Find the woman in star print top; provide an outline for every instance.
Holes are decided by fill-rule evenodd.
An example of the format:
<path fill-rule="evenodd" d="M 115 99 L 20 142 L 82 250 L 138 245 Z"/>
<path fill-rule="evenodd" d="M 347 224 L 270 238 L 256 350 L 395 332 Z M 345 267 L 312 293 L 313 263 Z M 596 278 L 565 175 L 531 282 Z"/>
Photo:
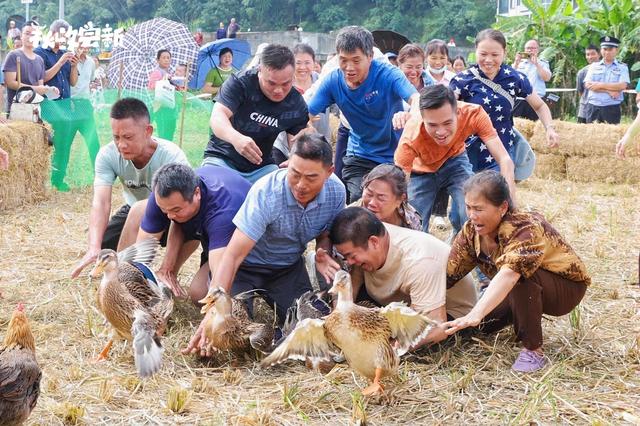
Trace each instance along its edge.
<path fill-rule="evenodd" d="M 501 32 L 491 29 L 487 29 L 478 33 L 475 42 L 477 64 L 458 74 L 450 83 L 450 87 L 456 94 L 459 100 L 480 105 L 490 116 L 492 123 L 508 153 L 514 159 L 517 134 L 513 127 L 512 104 L 516 97 L 524 97 L 538 115 L 546 130 L 547 141 L 551 147 L 558 146 L 558 136 L 553 127 L 551 113 L 548 107 L 537 94 L 533 92 L 527 77 L 510 66 L 503 63 L 506 51 L 506 39 Z M 477 135 L 471 135 L 466 142 L 468 156 L 475 172 L 487 169 L 497 169 L 498 165 L 489 153 L 486 147 Z M 477 72 L 480 78 L 489 80 L 499 86 L 511 96 L 511 101 L 475 76 L 473 68 Z"/>

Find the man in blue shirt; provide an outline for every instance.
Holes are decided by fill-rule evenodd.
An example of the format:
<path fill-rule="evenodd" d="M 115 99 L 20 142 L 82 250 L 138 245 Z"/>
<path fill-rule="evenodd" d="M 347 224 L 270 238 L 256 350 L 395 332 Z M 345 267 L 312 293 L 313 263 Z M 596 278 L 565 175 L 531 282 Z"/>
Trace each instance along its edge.
<path fill-rule="evenodd" d="M 400 132 L 394 129 L 392 122 L 395 113 L 403 111 L 403 100 L 410 103 L 417 102 L 419 96 L 415 88 L 398 68 L 388 63 L 373 59 L 373 36 L 367 29 L 356 26 L 342 28 L 336 39 L 336 49 L 340 66 L 324 79 L 308 105 L 311 117 L 317 115 L 334 103 L 340 108 L 351 127 L 342 174 L 342 178 L 347 187 L 350 202 L 355 201 L 361 197 L 362 192 L 361 185 L 363 177 L 376 166 L 383 163 L 393 163 L 393 155 L 398 143 Z"/>
<path fill-rule="evenodd" d="M 546 82 L 550 81 L 552 74 L 548 62 L 539 57 L 540 46 L 537 40 L 533 39 L 526 42 L 524 48 L 524 53 L 516 52 L 515 61 L 512 67 L 526 76 L 536 94 L 542 98 L 546 95 Z M 525 99 L 517 98 L 515 104 L 513 114 L 514 117 L 522 117 L 534 121 L 538 120 L 538 115 L 528 103 Z"/>
<path fill-rule="evenodd" d="M 81 111 L 72 111 L 70 98 L 71 94 L 70 87 L 75 86 L 78 78 L 78 72 L 77 67 L 78 59 L 74 53 L 60 48 L 65 45 L 66 35 L 70 28 L 69 24 L 65 20 L 58 19 L 51 24 L 50 29 L 52 40 L 48 41 L 54 45 L 44 48 L 39 46 L 33 51 L 44 60 L 45 68 L 44 83 L 58 88 L 60 97 L 55 101 L 46 101 L 42 103 L 42 118 L 53 126 L 54 155 L 52 159 L 51 184 L 60 191 L 68 191 L 69 187 L 64 181 L 67 166 L 69 161 L 71 145 L 77 129 L 72 124 L 74 117 Z"/>
<path fill-rule="evenodd" d="M 203 298 L 207 292 L 208 273 L 214 274 L 221 263 L 222 256 L 235 230 L 235 226 L 232 220 L 243 202 L 251 184 L 236 172 L 222 167 L 204 166 L 195 171 L 187 165 L 176 163 L 171 163 L 161 167 L 155 174 L 152 181 L 152 192 L 149 197 L 138 235 L 137 241 L 153 237 L 159 239 L 164 231 L 171 225 L 167 239 L 166 252 L 158 273 L 159 277 L 169 284 L 176 296 L 184 294 L 176 279 L 177 269 L 176 265 L 181 265 L 187 259 L 178 259 L 178 255 L 185 241 L 200 239 L 203 249 L 200 268 L 195 275 L 189 287 L 189 296 L 194 303 Z"/>
<path fill-rule="evenodd" d="M 304 263 L 303 254 L 310 240 L 316 239 L 316 248 L 330 252 L 331 246 L 328 236 L 328 229 L 334 218 L 345 207 L 345 187 L 333 173 L 332 148 L 319 134 L 302 135 L 292 146 L 288 167 L 274 172 L 258 180 L 251 188 L 245 201 L 233 220 L 236 229 L 211 280 L 211 288 L 219 287 L 232 294 L 236 294 L 253 289 L 265 290 L 260 294 L 268 304 L 275 307 L 279 322 L 283 322 L 288 309 L 296 298 L 312 288 Z M 201 355 L 210 355 L 201 349 L 203 343 L 202 324 L 183 353 L 200 351 Z M 339 267 L 334 261 L 317 265 L 318 271 L 326 277 L 332 276 Z"/>
<path fill-rule="evenodd" d="M 629 73 L 627 65 L 616 60 L 620 42 L 617 38 L 607 36 L 600 38 L 600 43 L 602 59 L 590 65 L 584 80 L 584 86 L 589 92 L 587 97 L 586 116 L 586 122 L 590 123 L 598 121 L 613 124 L 619 124 L 621 117 L 620 105 L 623 100 L 623 92 L 630 83 Z"/>

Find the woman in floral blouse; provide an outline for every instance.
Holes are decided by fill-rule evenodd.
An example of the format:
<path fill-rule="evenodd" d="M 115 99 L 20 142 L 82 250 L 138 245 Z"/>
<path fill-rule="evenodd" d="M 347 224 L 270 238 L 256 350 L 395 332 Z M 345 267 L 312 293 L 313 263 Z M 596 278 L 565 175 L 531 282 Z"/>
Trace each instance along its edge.
<path fill-rule="evenodd" d="M 445 324 L 449 335 L 465 328 L 479 326 L 482 332 L 493 332 L 513 323 L 516 336 L 524 346 L 512 368 L 517 372 L 531 372 L 541 369 L 546 363 L 542 348 L 543 339 L 541 322 L 543 314 L 559 316 L 569 313 L 580 303 L 591 281 L 584 264 L 559 233 L 539 214 L 514 210 L 509 195 L 509 189 L 505 180 L 497 171 L 484 171 L 467 179 L 464 188 L 466 205 L 469 219 L 455 239 L 450 253 L 447 270 L 447 282 L 450 287 L 477 266 L 492 280 L 482 297 L 469 314 Z"/>

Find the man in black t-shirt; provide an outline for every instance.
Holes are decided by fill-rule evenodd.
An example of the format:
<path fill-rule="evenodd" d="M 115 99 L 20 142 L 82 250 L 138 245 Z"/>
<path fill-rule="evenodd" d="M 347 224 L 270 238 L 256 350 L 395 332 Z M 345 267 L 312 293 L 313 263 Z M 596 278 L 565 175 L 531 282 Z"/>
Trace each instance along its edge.
<path fill-rule="evenodd" d="M 290 49 L 284 46 L 271 44 L 263 50 L 258 67 L 228 78 L 221 88 L 212 112 L 210 122 L 212 134 L 204 154 L 205 158 L 203 164 L 209 164 L 231 168 L 253 183 L 261 177 L 277 169 L 278 165 L 273 163 L 271 153 L 274 142 L 281 131 L 287 132 L 290 143 L 292 138 L 308 125 L 308 110 L 304 100 L 297 90 L 293 90 L 294 66 L 294 56 Z"/>

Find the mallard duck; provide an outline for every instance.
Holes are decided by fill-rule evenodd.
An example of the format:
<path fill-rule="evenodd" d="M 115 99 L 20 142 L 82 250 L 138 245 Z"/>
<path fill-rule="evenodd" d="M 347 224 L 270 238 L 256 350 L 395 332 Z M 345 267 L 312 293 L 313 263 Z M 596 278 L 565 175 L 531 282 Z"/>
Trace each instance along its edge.
<path fill-rule="evenodd" d="M 266 358 L 262 361 L 262 367 L 269 367 L 290 358 L 304 360 L 308 357 L 314 362 L 328 361 L 341 350 L 349 366 L 363 376 L 372 380 L 372 384 L 362 391 L 363 395 L 372 395 L 385 390 L 379 380 L 383 377 L 395 374 L 399 363 L 399 356 L 394 347 L 395 343 L 398 351 L 403 353 L 426 336 L 430 330 L 433 321 L 417 313 L 402 303 L 395 302 L 381 309 L 371 309 L 360 306 L 353 302 L 351 279 L 346 271 L 337 271 L 333 285 L 329 292 L 337 296 L 337 303 L 332 313 L 323 319 L 306 319 L 301 321 L 290 335 Z"/>
<path fill-rule="evenodd" d="M 118 253 L 112 250 L 106 249 L 100 252 L 90 276 L 96 278 L 103 274 L 97 292 L 97 307 L 111 325 L 113 331 L 110 339 L 97 358 L 98 361 L 106 359 L 115 339 L 124 339 L 132 342 L 136 367 L 140 377 L 148 377 L 158 371 L 161 365 L 163 350 L 159 339 L 163 333 L 174 304 L 172 292 L 165 284 L 158 280 L 148 266 L 154 257 L 159 245 L 158 241 L 153 238 L 138 243 Z"/>
<path fill-rule="evenodd" d="M 36 404 L 40 393 L 41 370 L 36 360 L 35 353 L 35 341 L 27 318 L 24 312 L 24 306 L 20 303 L 12 315 L 4 341 L 0 348 L 0 425 L 19 425 L 26 421 Z"/>
<path fill-rule="evenodd" d="M 331 313 L 330 298 L 326 291 L 317 293 L 311 290 L 309 290 L 296 299 L 291 307 L 288 308 L 284 323 L 280 330 L 281 332 L 274 344 L 277 345 L 283 341 L 295 328 L 298 323 L 303 320 L 309 318 L 321 318 Z"/>
<path fill-rule="evenodd" d="M 207 315 L 204 326 L 207 350 L 216 352 L 223 351 L 230 351 L 238 354 L 247 352 L 252 347 L 257 350 L 264 353 L 270 350 L 272 346 L 274 328 L 272 324 L 264 324 L 252 322 L 245 307 L 244 299 L 255 296 L 255 292 L 251 291 L 232 297 L 224 290 L 218 287 L 212 287 L 205 298 L 201 299 L 198 303 L 202 303 L 201 313 Z"/>

